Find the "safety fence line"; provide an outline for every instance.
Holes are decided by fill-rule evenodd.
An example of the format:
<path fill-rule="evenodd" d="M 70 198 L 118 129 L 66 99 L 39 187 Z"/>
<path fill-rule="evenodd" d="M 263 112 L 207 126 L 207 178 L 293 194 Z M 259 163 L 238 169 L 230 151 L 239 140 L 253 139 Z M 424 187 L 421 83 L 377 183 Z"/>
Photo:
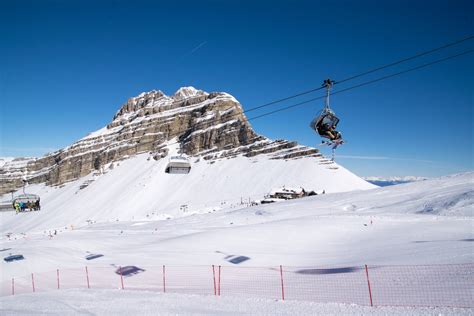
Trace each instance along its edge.
<path fill-rule="evenodd" d="M 220 265 L 202 266 L 154 266 L 141 268 L 136 266 L 115 266 L 103 267 L 97 266 L 32 273 L 27 276 L 13 278 L 7 282 L 3 282 L 0 288 L 0 296 L 65 289 L 83 288 L 92 289 L 149 290 L 166 293 L 201 294 L 219 296 L 223 293 L 229 296 L 243 296 L 255 298 L 266 298 L 282 300 L 301 300 L 325 303 L 342 303 L 372 306 L 414 306 L 474 308 L 474 263 L 467 264 L 439 265 L 383 266 L 325 267 L 253 267 Z"/>

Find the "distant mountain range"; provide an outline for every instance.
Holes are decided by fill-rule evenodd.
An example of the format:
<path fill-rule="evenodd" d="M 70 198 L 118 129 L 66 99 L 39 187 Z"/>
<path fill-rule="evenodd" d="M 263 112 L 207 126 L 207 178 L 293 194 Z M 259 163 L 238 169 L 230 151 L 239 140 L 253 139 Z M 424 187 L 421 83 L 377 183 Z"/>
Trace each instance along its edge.
<path fill-rule="evenodd" d="M 364 180 L 375 185 L 383 187 L 388 186 L 406 183 L 421 181 L 427 180 L 429 178 L 423 177 L 414 176 L 390 177 L 383 177 L 372 176 L 368 177 L 363 177 Z"/>

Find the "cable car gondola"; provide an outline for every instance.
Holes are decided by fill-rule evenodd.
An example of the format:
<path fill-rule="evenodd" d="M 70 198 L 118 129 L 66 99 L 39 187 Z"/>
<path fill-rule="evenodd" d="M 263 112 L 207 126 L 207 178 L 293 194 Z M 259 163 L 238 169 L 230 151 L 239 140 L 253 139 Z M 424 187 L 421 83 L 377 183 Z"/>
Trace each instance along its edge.
<path fill-rule="evenodd" d="M 166 173 L 173 174 L 187 174 L 189 173 L 191 169 L 191 165 L 189 161 L 186 157 L 180 156 L 171 156 L 169 160 L 168 164 L 165 170 Z"/>

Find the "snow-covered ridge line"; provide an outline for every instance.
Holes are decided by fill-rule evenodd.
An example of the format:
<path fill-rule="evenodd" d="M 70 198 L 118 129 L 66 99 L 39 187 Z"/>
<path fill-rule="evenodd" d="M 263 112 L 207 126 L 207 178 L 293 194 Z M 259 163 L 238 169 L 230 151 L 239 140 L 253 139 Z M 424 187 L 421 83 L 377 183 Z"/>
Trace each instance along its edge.
<path fill-rule="evenodd" d="M 414 176 L 406 176 L 402 177 L 364 177 L 363 179 L 373 184 L 380 186 L 386 186 L 402 184 L 413 182 L 424 181 L 428 179 L 429 178 Z"/>
<path fill-rule="evenodd" d="M 28 171 L 26 172 L 25 168 L 21 169 L 17 169 L 9 170 L 4 174 L 0 174 L 0 180 L 8 180 L 12 178 L 16 178 L 21 177 L 22 180 L 26 180 L 27 181 L 31 178 L 41 176 L 46 174 L 54 168 L 53 166 L 49 166 L 47 167 L 33 171 Z"/>
<path fill-rule="evenodd" d="M 316 155 L 319 157 L 323 157 L 322 156 L 320 153 L 316 153 L 314 148 L 307 147 L 301 146 L 301 147 L 293 149 L 279 151 L 272 154 L 273 157 L 280 158 L 284 158 L 289 155 L 293 155 L 304 154 L 308 153 Z"/>
<path fill-rule="evenodd" d="M 150 106 L 147 104 L 151 103 L 150 107 L 151 106 L 162 105 L 168 103 L 178 102 L 186 99 L 190 99 L 197 96 L 207 95 L 210 94 L 202 90 L 198 90 L 191 86 L 179 88 L 173 95 L 169 96 L 164 93 L 160 90 L 152 90 L 147 92 L 143 92 L 136 96 L 129 99 L 129 103 L 135 105 L 142 101 L 148 100 L 153 102 L 146 103 L 145 106 Z"/>
<path fill-rule="evenodd" d="M 366 180 L 367 181 L 391 181 L 410 182 L 421 181 L 429 179 L 430 178 L 425 177 L 415 176 L 394 176 L 388 177 L 372 176 L 368 176 L 362 178 Z"/>
<path fill-rule="evenodd" d="M 145 130 L 152 124 L 154 125 L 159 124 L 163 125 L 175 118 L 176 114 L 180 114 L 193 111 L 200 108 L 207 106 L 215 101 L 223 100 L 222 96 L 216 96 L 218 97 L 194 105 L 183 108 L 174 109 L 152 115 L 145 117 L 139 117 L 121 126 L 115 127 L 109 130 L 104 128 L 89 135 L 70 146 L 66 149 L 81 151 L 91 146 L 97 146 L 101 143 L 105 144 L 114 139 L 118 133 L 125 132 L 131 129 L 135 133 Z M 140 137 L 163 134 L 161 131 L 157 133 L 146 133 L 140 136 Z M 227 114 L 235 110 L 232 108 L 227 110 L 222 114 Z M 86 152 L 88 153 L 97 152 L 101 150 L 99 147 L 98 149 Z M 197 130 L 195 133 L 203 132 L 203 130 Z M 69 158 L 78 156 L 76 154 L 67 158 Z M 158 121 L 155 119 L 161 119 Z"/>
<path fill-rule="evenodd" d="M 132 113 L 140 110 L 154 108 L 163 108 L 163 110 L 167 110 L 178 107 L 184 107 L 196 103 L 201 102 L 206 99 L 211 99 L 217 96 L 231 100 L 235 102 L 239 102 L 234 97 L 229 94 L 222 92 L 216 92 L 210 93 L 190 87 L 185 87 L 180 89 L 172 96 L 166 96 L 163 92 L 154 90 L 149 92 L 143 93 L 136 97 L 131 98 L 119 109 L 114 117 L 114 119 L 121 116 L 124 117 L 128 116 Z"/>
<path fill-rule="evenodd" d="M 107 126 L 89 134 L 80 140 L 94 139 L 116 132 L 120 132 L 120 129 L 114 130 L 120 127 L 131 126 L 145 122 L 152 122 L 152 121 L 160 118 L 163 120 L 173 120 L 178 115 L 192 112 L 196 110 L 210 105 L 216 102 L 231 102 L 238 103 L 237 99 L 226 93 L 221 93 L 213 95 L 209 95 L 209 98 L 203 101 L 181 107 L 169 108 L 171 109 L 158 110 L 158 112 L 150 114 L 143 113 L 143 108 L 140 108 L 133 111 L 128 111 L 115 117 L 113 122 Z M 221 116 L 226 115 L 234 111 L 234 108 L 230 108 L 224 111 L 218 111 Z M 179 100 L 172 104 L 171 106 L 178 103 L 184 100 Z M 200 122 L 199 118 L 196 122 Z"/>

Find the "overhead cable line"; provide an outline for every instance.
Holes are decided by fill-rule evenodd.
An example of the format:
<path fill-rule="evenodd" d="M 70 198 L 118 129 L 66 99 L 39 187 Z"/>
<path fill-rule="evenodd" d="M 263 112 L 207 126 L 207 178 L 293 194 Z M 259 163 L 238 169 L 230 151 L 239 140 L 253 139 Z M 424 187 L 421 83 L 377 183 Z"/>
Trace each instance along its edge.
<path fill-rule="evenodd" d="M 474 39 L 474 34 L 465 38 L 431 49 L 414 55 L 406 58 L 401 59 L 391 63 L 381 66 L 375 68 L 356 75 L 351 76 L 341 80 L 334 82 L 337 84 L 349 81 L 366 75 L 372 73 L 406 62 L 415 59 L 435 52 L 449 47 L 454 46 L 463 42 Z M 247 110 L 244 112 L 246 113 L 278 103 L 285 101 L 314 92 L 321 90 L 325 88 L 324 86 L 315 88 L 287 97 L 254 107 Z"/>
<path fill-rule="evenodd" d="M 352 76 L 334 83 L 336 84 L 346 82 L 377 71 L 423 56 L 461 43 L 469 40 L 474 39 L 474 36 L 470 36 L 463 39 L 414 55 L 410 57 L 399 60 L 380 67 L 375 68 L 357 75 Z M 351 90 L 357 87 L 363 86 L 395 76 L 422 68 L 460 56 L 472 52 L 468 51 L 460 54 L 451 56 L 441 59 L 397 73 L 378 78 L 358 85 L 334 92 L 333 95 L 342 92 Z M 324 87 L 320 87 L 309 90 L 287 97 L 280 99 L 255 107 L 243 111 L 243 114 L 288 100 L 314 92 L 320 90 L 324 89 Z M 289 109 L 295 107 L 314 101 L 325 98 L 321 96 L 286 107 L 282 109 L 276 110 L 250 118 L 248 121 L 252 120 L 279 112 L 285 109 Z M 209 121 L 200 123 L 189 126 L 192 127 L 197 127 L 204 124 L 208 124 Z M 232 117 L 240 115 L 240 112 L 229 116 Z M 177 132 L 181 133 L 182 131 Z"/>
<path fill-rule="evenodd" d="M 414 55 L 406 58 L 401 59 L 391 63 L 384 65 L 344 79 L 334 82 L 337 84 L 349 81 L 377 71 L 391 67 L 402 63 L 411 60 L 427 55 L 446 48 L 474 39 L 474 34 L 464 38 L 420 53 Z M 326 87 L 322 86 L 321 87 L 315 88 L 305 91 L 283 98 L 272 101 L 243 111 L 243 114 L 247 113 L 266 107 L 308 94 L 324 89 Z M 189 97 L 177 102 L 181 102 L 196 98 L 198 97 Z M 204 124 L 209 122 L 200 123 L 194 124 L 194 127 Z M 322 99 L 319 97 L 311 100 L 315 100 Z M 235 114 L 232 116 L 236 116 L 240 114 Z"/>
<path fill-rule="evenodd" d="M 418 58 L 455 45 L 474 39 L 474 34 L 464 38 L 423 52 L 414 55 L 409 57 L 398 60 L 382 66 L 377 67 L 361 73 L 336 81 L 335 84 L 338 84 L 346 82 L 366 75 L 372 73 Z M 279 103 L 324 89 L 326 87 L 323 86 L 311 89 L 286 97 L 279 99 L 257 106 L 248 109 L 243 112 L 246 113 L 253 111 Z M 194 96 L 186 98 L 175 102 L 181 102 L 197 98 L 200 96 Z"/>
<path fill-rule="evenodd" d="M 340 90 L 333 92 L 332 95 L 338 94 L 393 77 L 420 69 L 455 58 L 474 52 L 474 50 L 470 50 L 457 54 L 453 55 L 427 63 L 405 70 L 368 81 Z M 381 67 L 376 68 L 352 77 L 336 82 L 336 84 L 357 78 L 363 75 L 370 73 L 419 57 L 444 48 L 455 45 L 474 38 L 474 36 L 471 36 L 464 39 L 448 44 L 439 47 L 413 56 Z M 241 113 L 235 113 L 227 117 L 229 118 L 241 115 L 260 108 L 266 107 L 271 105 L 316 91 L 325 88 L 323 87 L 313 89 L 281 99 L 277 100 L 252 108 Z M 320 96 L 272 111 L 246 119 L 249 121 L 253 120 L 297 107 L 317 100 L 323 99 L 326 96 Z M 177 132 L 167 135 L 167 138 L 177 136 L 191 128 L 195 128 L 204 124 L 208 124 L 213 122 L 213 120 L 209 120 L 190 125 L 184 130 L 178 130 Z M 181 102 L 198 97 L 191 97 L 183 99 L 177 102 Z M 156 141 L 142 142 L 138 144 L 144 144 L 156 142 Z M 179 143 L 179 142 L 168 144 L 171 145 Z"/>
<path fill-rule="evenodd" d="M 333 92 L 332 95 L 338 94 L 364 86 L 393 77 L 410 72 L 423 68 L 455 58 L 472 53 L 474 52 L 474 50 L 469 50 L 458 54 L 453 55 L 440 59 L 427 63 L 405 70 L 392 74 L 388 75 L 372 80 L 361 83 L 344 89 Z M 248 121 L 254 120 L 259 118 L 290 109 L 317 100 L 325 98 L 325 96 L 322 96 L 314 98 L 308 100 L 297 103 L 286 107 L 259 115 L 248 119 Z"/>
<path fill-rule="evenodd" d="M 469 54 L 474 52 L 474 50 L 470 50 L 457 54 L 453 55 L 424 64 L 411 68 L 395 73 L 361 83 L 344 89 L 333 92 L 332 95 L 342 93 L 387 79 L 407 73 L 427 67 L 436 64 L 465 55 Z M 263 117 L 287 110 L 322 99 L 327 96 L 324 95 L 304 101 L 288 106 L 253 117 L 247 119 L 247 121 L 251 121 Z M 168 138 L 171 136 L 179 136 L 183 132 L 189 129 L 189 127 L 185 130 L 181 130 L 177 132 L 172 134 L 167 134 Z M 139 143 L 140 144 L 146 144 L 156 142 L 156 140 L 154 141 Z M 175 142 L 167 144 L 172 145 L 180 143 L 180 141 Z M 234 114 L 230 116 L 240 115 L 238 114 Z M 193 125 L 195 126 L 200 123 Z"/>
<path fill-rule="evenodd" d="M 446 48 L 459 44 L 466 41 L 474 39 L 473 35 L 467 37 L 457 41 L 446 44 L 430 50 L 419 53 L 410 57 L 405 58 L 385 65 L 367 71 L 360 74 L 349 77 L 342 80 L 336 81 L 335 84 L 337 84 L 352 80 L 380 70 L 394 66 L 414 59 L 427 55 Z"/>

